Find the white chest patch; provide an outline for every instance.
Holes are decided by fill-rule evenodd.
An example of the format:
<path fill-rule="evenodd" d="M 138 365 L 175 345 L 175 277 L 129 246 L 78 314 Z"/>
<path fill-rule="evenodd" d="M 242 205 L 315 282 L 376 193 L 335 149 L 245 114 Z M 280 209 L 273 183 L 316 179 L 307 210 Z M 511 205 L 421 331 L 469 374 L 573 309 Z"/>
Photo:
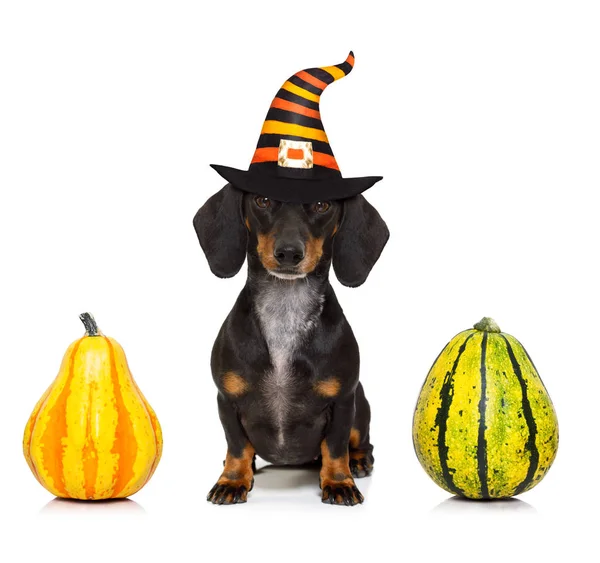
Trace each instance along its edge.
<path fill-rule="evenodd" d="M 262 330 L 269 350 L 272 368 L 265 376 L 262 382 L 262 389 L 267 407 L 278 430 L 278 445 L 283 446 L 285 442 L 285 424 L 286 418 L 293 406 L 293 395 L 291 391 L 294 375 L 291 368 L 294 355 L 300 343 L 309 336 L 323 307 L 323 296 L 317 292 L 303 279 L 292 281 L 272 279 L 264 288 L 256 299 L 257 311 Z"/>

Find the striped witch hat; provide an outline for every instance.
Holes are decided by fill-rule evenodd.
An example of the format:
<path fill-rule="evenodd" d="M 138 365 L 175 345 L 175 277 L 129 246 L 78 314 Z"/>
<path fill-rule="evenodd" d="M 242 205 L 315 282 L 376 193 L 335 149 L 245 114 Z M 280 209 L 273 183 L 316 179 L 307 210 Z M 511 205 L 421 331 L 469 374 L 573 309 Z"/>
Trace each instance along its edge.
<path fill-rule="evenodd" d="M 354 56 L 351 51 L 343 63 L 333 66 L 306 69 L 298 72 L 287 80 L 279 90 L 268 111 L 251 164 L 247 171 L 220 165 L 211 165 L 220 175 L 237 188 L 279 201 L 309 203 L 320 200 L 344 199 L 361 193 L 380 180 L 380 176 L 353 178 L 343 178 L 334 156 L 322 123 L 319 107 L 320 96 L 328 85 L 350 73 L 354 65 Z"/>

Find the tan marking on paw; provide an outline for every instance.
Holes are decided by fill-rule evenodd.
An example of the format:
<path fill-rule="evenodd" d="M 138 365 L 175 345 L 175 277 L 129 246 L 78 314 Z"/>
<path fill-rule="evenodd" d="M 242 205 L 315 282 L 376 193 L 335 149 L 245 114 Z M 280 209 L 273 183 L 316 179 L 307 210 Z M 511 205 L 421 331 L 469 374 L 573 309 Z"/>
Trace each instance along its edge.
<path fill-rule="evenodd" d="M 253 476 L 252 463 L 255 451 L 252 445 L 248 444 L 244 449 L 241 457 L 235 458 L 228 450 L 225 462 L 223 472 L 218 481 L 219 484 L 230 484 L 234 486 L 238 486 L 242 485 L 246 486 L 249 491 Z"/>
<path fill-rule="evenodd" d="M 349 453 L 337 458 L 332 457 L 328 446 L 326 440 L 323 440 L 321 444 L 322 464 L 320 475 L 320 483 L 322 491 L 322 501 L 334 504 L 347 504 L 348 498 L 351 505 L 359 504 L 363 502 L 364 498 L 356 486 L 349 467 Z M 343 496 L 348 497 L 345 501 Z"/>
<path fill-rule="evenodd" d="M 322 466 L 320 473 L 321 483 L 342 482 L 346 483 L 353 482 L 349 466 L 349 454 L 347 453 L 340 457 L 335 458 L 331 456 L 326 440 L 321 441 Z"/>
<path fill-rule="evenodd" d="M 360 432 L 357 428 L 352 428 L 350 434 L 350 438 L 349 443 L 351 448 L 356 449 L 358 449 L 360 442 Z"/>

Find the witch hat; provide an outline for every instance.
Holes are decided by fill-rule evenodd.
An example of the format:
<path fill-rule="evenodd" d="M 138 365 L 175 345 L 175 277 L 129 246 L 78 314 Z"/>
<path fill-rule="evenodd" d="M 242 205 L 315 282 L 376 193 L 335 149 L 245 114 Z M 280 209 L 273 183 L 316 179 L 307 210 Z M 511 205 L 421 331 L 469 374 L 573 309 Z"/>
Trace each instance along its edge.
<path fill-rule="evenodd" d="M 354 196 L 366 190 L 383 178 L 379 176 L 352 178 L 343 178 L 334 156 L 322 123 L 319 108 L 320 96 L 328 85 L 350 73 L 354 65 L 354 56 L 352 50 L 343 63 L 333 66 L 306 69 L 298 72 L 287 80 L 279 90 L 268 111 L 252 161 L 247 171 L 220 165 L 211 165 L 218 173 L 236 188 L 276 200 L 287 202 L 310 203 L 320 200 L 342 199 Z"/>

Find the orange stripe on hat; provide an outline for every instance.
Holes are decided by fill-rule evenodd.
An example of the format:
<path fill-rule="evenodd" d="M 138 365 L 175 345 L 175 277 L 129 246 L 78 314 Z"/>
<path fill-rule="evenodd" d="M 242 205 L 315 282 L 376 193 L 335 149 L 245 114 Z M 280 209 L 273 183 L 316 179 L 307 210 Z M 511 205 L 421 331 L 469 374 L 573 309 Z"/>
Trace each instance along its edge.
<path fill-rule="evenodd" d="M 313 160 L 315 165 L 321 166 L 337 170 L 339 171 L 339 168 L 335 159 L 332 155 L 327 154 L 318 152 L 313 152 Z"/>
<path fill-rule="evenodd" d="M 327 83 L 324 82 L 306 72 L 306 71 L 302 70 L 295 74 L 300 78 L 311 85 L 323 90 L 327 87 Z"/>
<path fill-rule="evenodd" d="M 262 148 L 257 148 L 252 159 L 251 163 L 274 162 L 278 160 L 278 147 L 264 147 Z"/>

